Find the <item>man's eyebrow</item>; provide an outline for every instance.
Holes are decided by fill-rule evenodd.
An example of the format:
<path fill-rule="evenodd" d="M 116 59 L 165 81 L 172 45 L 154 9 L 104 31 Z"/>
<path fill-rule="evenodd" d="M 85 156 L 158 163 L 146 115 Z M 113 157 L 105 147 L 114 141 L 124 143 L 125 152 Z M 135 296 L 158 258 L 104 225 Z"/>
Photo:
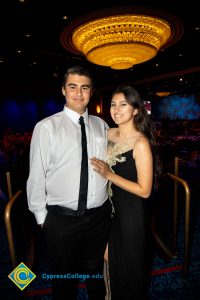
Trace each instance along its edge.
<path fill-rule="evenodd" d="M 68 83 L 67 86 L 76 86 L 76 84 L 74 83 Z"/>
<path fill-rule="evenodd" d="M 77 84 L 73 83 L 68 83 L 67 86 L 79 86 Z M 91 88 L 91 85 L 87 84 L 83 84 L 85 85 L 81 85 L 81 87 L 86 87 Z"/>
<path fill-rule="evenodd" d="M 86 85 L 82 85 L 82 87 L 86 87 L 90 88 L 92 86 L 88 84 L 84 84 Z"/>

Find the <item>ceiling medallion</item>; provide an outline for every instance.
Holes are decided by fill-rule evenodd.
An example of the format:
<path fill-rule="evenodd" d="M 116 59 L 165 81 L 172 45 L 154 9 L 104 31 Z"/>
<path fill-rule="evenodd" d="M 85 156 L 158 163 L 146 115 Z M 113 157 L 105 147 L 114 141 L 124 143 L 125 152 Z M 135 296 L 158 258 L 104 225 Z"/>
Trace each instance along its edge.
<path fill-rule="evenodd" d="M 176 18 L 168 14 L 159 12 L 151 9 L 135 7 L 121 7 L 94 12 L 82 17 L 68 25 L 61 34 L 61 44 L 69 51 L 80 55 L 84 55 L 88 61 L 95 64 L 116 69 L 127 69 L 132 67 L 137 64 L 143 63 L 155 57 L 160 49 L 166 48 L 176 42 L 182 35 L 183 31 L 183 27 L 180 21 Z"/>

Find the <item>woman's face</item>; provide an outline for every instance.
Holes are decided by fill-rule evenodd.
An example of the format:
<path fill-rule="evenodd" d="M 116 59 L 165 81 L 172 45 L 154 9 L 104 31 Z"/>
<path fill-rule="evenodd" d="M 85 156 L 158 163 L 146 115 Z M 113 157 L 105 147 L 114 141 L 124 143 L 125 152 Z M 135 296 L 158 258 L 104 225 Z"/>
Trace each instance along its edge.
<path fill-rule="evenodd" d="M 114 122 L 118 125 L 124 124 L 126 123 L 133 122 L 134 115 L 137 113 L 137 109 L 136 109 L 127 102 L 125 98 L 123 93 L 117 93 L 112 97 L 110 110 L 111 116 Z"/>

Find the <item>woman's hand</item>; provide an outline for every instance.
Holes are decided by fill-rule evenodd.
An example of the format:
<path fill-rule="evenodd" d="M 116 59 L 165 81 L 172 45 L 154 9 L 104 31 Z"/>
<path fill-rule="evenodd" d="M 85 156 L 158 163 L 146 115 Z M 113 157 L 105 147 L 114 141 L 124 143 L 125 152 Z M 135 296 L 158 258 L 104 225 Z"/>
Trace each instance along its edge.
<path fill-rule="evenodd" d="M 93 157 L 91 158 L 90 159 L 91 165 L 92 165 L 94 170 L 102 176 L 107 179 L 107 178 L 111 171 L 110 171 L 109 167 L 105 162 L 94 157 Z"/>

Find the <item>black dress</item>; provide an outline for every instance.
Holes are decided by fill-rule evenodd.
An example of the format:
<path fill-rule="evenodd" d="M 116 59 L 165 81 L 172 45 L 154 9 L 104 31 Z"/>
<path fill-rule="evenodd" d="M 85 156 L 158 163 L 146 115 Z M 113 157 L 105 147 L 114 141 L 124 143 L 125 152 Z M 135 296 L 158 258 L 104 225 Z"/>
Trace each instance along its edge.
<path fill-rule="evenodd" d="M 149 201 L 126 191 L 113 184 L 111 185 L 112 195 L 112 200 L 115 210 L 115 211 L 112 221 L 111 231 L 109 241 L 109 271 L 110 277 L 111 299 L 114 300 L 143 300 L 147 299 L 147 277 L 148 265 L 146 260 L 147 256 L 147 249 L 148 209 L 147 201 Z M 137 175 L 135 161 L 133 158 L 133 149 L 120 154 L 120 159 L 116 161 L 112 167 L 112 170 L 117 174 L 129 180 L 136 182 L 137 180 Z"/>

